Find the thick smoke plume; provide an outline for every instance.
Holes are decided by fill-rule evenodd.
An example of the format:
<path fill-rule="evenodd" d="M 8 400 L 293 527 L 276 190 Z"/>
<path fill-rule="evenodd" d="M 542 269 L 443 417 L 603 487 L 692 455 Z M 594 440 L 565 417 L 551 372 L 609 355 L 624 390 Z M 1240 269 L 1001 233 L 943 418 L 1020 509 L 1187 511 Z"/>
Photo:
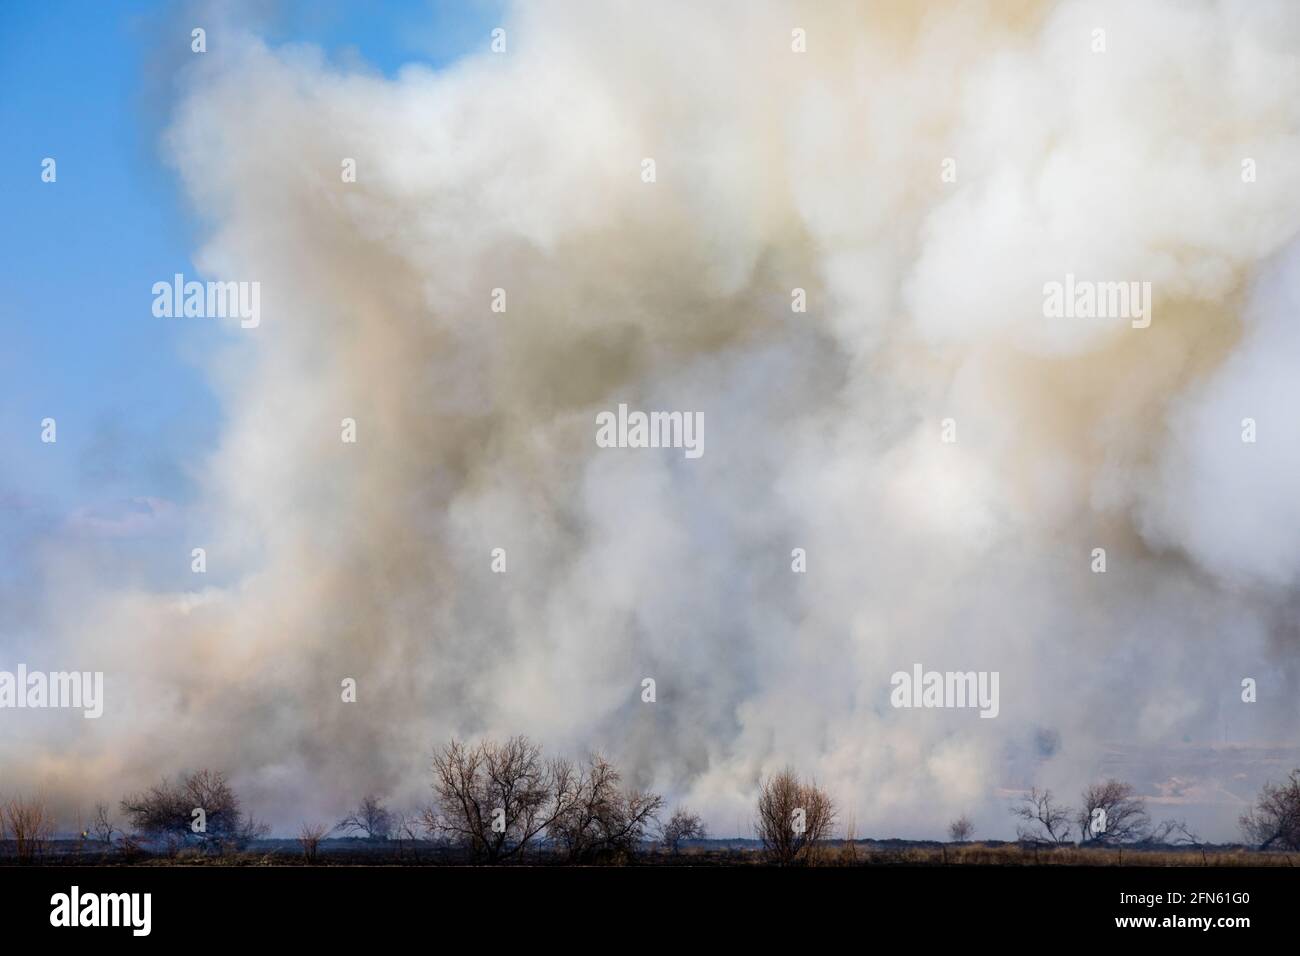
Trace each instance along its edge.
<path fill-rule="evenodd" d="M 507 50 L 385 78 L 212 21 L 207 55 L 186 66 L 165 149 L 208 233 L 194 263 L 207 278 L 261 281 L 261 324 L 206 361 L 227 417 L 218 449 L 195 469 L 203 500 L 192 535 L 207 551 L 212 585 L 179 593 L 94 587 L 69 559 L 48 561 L 64 599 L 48 613 L 48 666 L 105 670 L 105 717 L 23 712 L 2 744 L 7 787 L 46 788 L 65 812 L 194 765 L 229 769 L 251 808 L 282 828 L 334 815 L 371 789 L 409 807 L 428 799 L 428 753 L 446 737 L 528 733 L 559 753 L 601 748 L 644 784 L 691 803 L 719 834 L 748 829 L 759 776 L 790 763 L 826 786 L 865 835 L 937 836 L 949 818 L 971 811 L 981 836 L 1009 836 L 1008 793 L 1034 783 L 1070 795 L 1103 773 L 1118 773 L 1212 838 L 1232 838 L 1239 804 L 1296 756 L 1300 679 L 1296 617 L 1300 556 L 1300 247 L 1300 7 L 1288 2 L 988 3 L 547 2 L 505 15 Z M 912 667 L 1000 672 L 1000 715 L 891 708 L 889 675 Z M 595 415 L 618 407 L 703 412 L 706 454 L 596 447 Z M 1065 278 L 1152 283 L 1152 323 L 1043 317 L 1043 285 Z M 1259 702 L 1241 703 L 1243 677 L 1258 680 Z M 807 550 L 807 574 L 791 573 L 791 549 Z M 340 442 L 341 419 L 356 419 L 357 443 Z M 491 549 L 506 549 L 507 573 L 491 572 Z M 357 680 L 357 703 L 339 700 L 344 677 Z M 340 181 L 343 158 L 356 159 L 357 182 Z M 1092 572 L 1093 548 L 1106 548 L 1107 573 Z"/>

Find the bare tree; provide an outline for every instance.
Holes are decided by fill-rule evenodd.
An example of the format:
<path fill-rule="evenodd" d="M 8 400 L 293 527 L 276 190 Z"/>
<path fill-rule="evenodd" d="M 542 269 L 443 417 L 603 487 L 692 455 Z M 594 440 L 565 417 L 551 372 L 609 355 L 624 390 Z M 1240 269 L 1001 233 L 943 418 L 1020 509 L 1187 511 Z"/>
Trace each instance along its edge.
<path fill-rule="evenodd" d="M 307 864 L 316 864 L 318 857 L 319 843 L 332 828 L 324 824 L 314 823 L 302 823 L 298 839 L 304 855 L 304 859 Z"/>
<path fill-rule="evenodd" d="M 813 782 L 802 782 L 791 768 L 786 768 L 763 782 L 760 790 L 755 827 L 769 857 L 780 865 L 804 864 L 814 861 L 819 844 L 829 837 L 836 815 L 836 809 L 830 796 Z"/>
<path fill-rule="evenodd" d="M 337 824 L 336 828 L 344 832 L 358 832 L 364 835 L 365 839 L 376 841 L 388 840 L 394 824 L 390 812 L 383 806 L 382 799 L 375 795 L 367 795 L 356 810 Z"/>
<path fill-rule="evenodd" d="M 1063 844 L 1069 841 L 1071 809 L 1053 802 L 1053 796 L 1050 790 L 1040 792 L 1033 787 L 1030 792 L 1022 798 L 1020 804 L 1012 807 L 1009 811 L 1022 822 L 1017 825 L 1017 839 L 1025 843 L 1040 844 L 1044 843 Z"/>
<path fill-rule="evenodd" d="M 1201 841 L 1198 835 L 1189 828 L 1184 820 L 1166 819 L 1152 829 L 1146 841 L 1153 845 L 1168 846 L 1199 846 Z"/>
<path fill-rule="evenodd" d="M 584 863 L 615 860 L 623 862 L 634 857 L 644 841 L 651 823 L 655 821 L 663 803 L 659 795 L 646 791 L 621 788 L 621 774 L 602 756 L 593 753 L 579 769 L 566 764 L 557 775 L 556 804 L 560 808 L 548 828 L 548 836 L 564 851 L 567 862 Z"/>
<path fill-rule="evenodd" d="M 974 828 L 973 824 L 967 815 L 963 815 L 950 824 L 948 829 L 950 840 L 954 842 L 964 842 L 968 841 L 974 832 Z"/>
<path fill-rule="evenodd" d="M 396 811 L 391 814 L 392 828 L 392 837 L 396 842 L 397 855 L 399 860 L 403 858 L 405 849 L 409 844 L 413 859 L 419 860 L 418 848 L 419 832 L 421 825 L 419 816 L 402 811 Z"/>
<path fill-rule="evenodd" d="M 240 799 L 230 786 L 223 772 L 203 769 L 185 775 L 174 785 L 165 780 L 141 793 L 127 796 L 120 804 L 134 831 L 147 837 L 166 840 L 170 851 L 185 844 L 197 844 L 207 851 L 219 853 L 241 849 L 267 832 L 268 827 L 245 814 Z"/>
<path fill-rule="evenodd" d="M 118 829 L 112 821 L 109 808 L 107 804 L 100 802 L 95 805 L 95 813 L 87 832 L 93 838 L 107 847 L 111 846 Z"/>
<path fill-rule="evenodd" d="M 425 811 L 425 827 L 432 833 L 440 833 L 468 850 L 476 860 L 493 864 L 519 857 L 576 798 L 574 769 L 565 761 L 543 761 L 540 747 L 520 735 L 499 743 L 488 739 L 471 747 L 453 739 L 433 756 L 435 806 Z"/>
<path fill-rule="evenodd" d="M 1257 845 L 1260 850 L 1274 848 L 1294 850 L 1300 850 L 1300 768 L 1290 772 L 1288 779 L 1280 785 L 1266 783 L 1257 799 L 1256 805 L 1239 818 L 1240 826 L 1248 841 Z"/>
<path fill-rule="evenodd" d="M 701 840 L 706 838 L 707 832 L 699 816 L 682 807 L 678 807 L 660 830 L 660 844 L 673 855 L 678 855 L 683 840 Z"/>
<path fill-rule="evenodd" d="M 17 858 L 20 863 L 30 863 L 44 853 L 53 834 L 54 821 L 41 797 L 15 797 L 0 806 L 0 830 L 7 829 L 14 839 Z"/>
<path fill-rule="evenodd" d="M 444 835 L 483 863 L 501 863 L 522 857 L 529 846 L 546 837 L 573 863 L 629 859 L 639 850 L 662 805 L 662 798 L 650 792 L 620 787 L 620 773 L 604 758 L 594 754 L 582 765 L 563 759 L 543 760 L 541 748 L 521 735 L 502 742 L 487 740 L 471 747 L 453 740 L 433 756 L 435 805 L 424 812 L 424 826 L 429 832 Z"/>
<path fill-rule="evenodd" d="M 1144 800 L 1137 795 L 1132 785 L 1113 779 L 1087 787 L 1081 796 L 1082 803 L 1076 819 L 1080 834 L 1080 843 L 1091 843 L 1111 846 L 1139 842 L 1144 839 L 1150 826 Z"/>

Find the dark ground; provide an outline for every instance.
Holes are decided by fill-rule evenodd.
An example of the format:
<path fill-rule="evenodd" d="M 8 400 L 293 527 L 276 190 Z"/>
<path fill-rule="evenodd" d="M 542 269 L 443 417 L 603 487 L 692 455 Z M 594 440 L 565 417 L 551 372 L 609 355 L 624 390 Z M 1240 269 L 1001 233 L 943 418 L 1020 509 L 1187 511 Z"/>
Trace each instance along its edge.
<path fill-rule="evenodd" d="M 1300 862 L 1300 854 L 1261 852 L 1239 845 L 1082 848 L 1071 846 L 1039 849 L 998 841 L 959 844 L 898 840 L 862 840 L 850 842 L 829 840 L 819 852 L 818 864 L 829 866 L 1212 866 L 1293 866 Z M 256 841 L 243 851 L 216 856 L 190 846 L 170 854 L 163 845 L 133 849 L 73 839 L 53 839 L 33 863 L 48 866 L 306 866 L 301 846 L 295 839 L 265 839 Z M 474 862 L 461 850 L 428 841 L 372 841 L 345 838 L 321 840 L 316 866 L 419 866 L 462 865 Z M 759 841 L 735 838 L 686 842 L 677 856 L 650 844 L 632 860 L 620 862 L 652 866 L 762 866 L 765 861 Z M 559 865 L 560 857 L 544 848 L 531 849 L 521 862 L 533 865 Z M 19 864 L 12 841 L 0 842 L 0 866 Z"/>

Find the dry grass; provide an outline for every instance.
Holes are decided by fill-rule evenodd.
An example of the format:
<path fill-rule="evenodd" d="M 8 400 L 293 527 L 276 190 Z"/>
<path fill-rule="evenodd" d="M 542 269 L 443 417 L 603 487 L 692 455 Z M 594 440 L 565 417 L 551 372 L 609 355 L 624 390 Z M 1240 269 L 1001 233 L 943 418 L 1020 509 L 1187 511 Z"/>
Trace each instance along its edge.
<path fill-rule="evenodd" d="M 912 844 L 900 841 L 834 840 L 817 846 L 805 865 L 838 869 L 861 867 L 1181 867 L 1287 867 L 1300 865 L 1300 854 L 1230 846 L 1178 849 L 1114 849 L 1024 846 L 1016 843 Z M 77 841 L 55 841 L 48 845 L 24 835 L 21 860 L 15 860 L 13 838 L 0 848 L 0 866 L 19 862 L 52 863 L 67 862 L 72 855 L 80 865 L 108 865 L 238 867 L 306 865 L 355 866 L 462 866 L 473 862 L 466 853 L 428 842 L 419 857 L 392 844 L 343 847 L 322 838 L 313 849 L 314 827 L 296 841 L 273 841 L 277 844 L 214 857 L 195 848 L 178 848 L 170 855 L 164 846 L 146 852 L 128 837 L 111 853 L 87 857 L 69 850 Z M 650 846 L 636 858 L 639 865 L 705 867 L 763 867 L 770 864 L 760 845 L 727 845 L 707 842 L 683 846 L 678 855 Z M 565 866 L 565 854 L 542 851 L 529 857 L 529 866 Z M 9 806 L 0 804 L 8 828 Z M 31 832 L 27 821 L 23 833 Z"/>
<path fill-rule="evenodd" d="M 979 843 L 883 846 L 868 840 L 857 841 L 839 840 L 824 845 L 810 864 L 829 867 L 888 866 L 928 867 L 933 866 L 1021 867 L 1030 866 L 1096 867 L 1283 867 L 1300 865 L 1300 855 L 1275 851 L 1263 852 L 1243 847 L 1168 849 L 1045 847 L 1035 848 L 1014 843 Z M 674 860 L 653 855 L 644 860 L 647 864 L 703 866 L 755 866 L 764 864 L 763 854 L 757 848 L 692 846 L 687 848 Z"/>
<path fill-rule="evenodd" d="M 1010 844 L 992 846 L 976 843 L 957 846 L 909 847 L 896 849 L 873 847 L 864 848 L 855 855 L 863 865 L 1042 866 L 1168 866 L 1185 867 L 1208 866 L 1294 866 L 1298 860 L 1291 854 L 1273 852 L 1261 852 L 1240 848 L 1225 850 L 1165 850 L 1125 848 L 1034 847 Z M 846 854 L 841 853 L 837 862 L 846 863 Z"/>

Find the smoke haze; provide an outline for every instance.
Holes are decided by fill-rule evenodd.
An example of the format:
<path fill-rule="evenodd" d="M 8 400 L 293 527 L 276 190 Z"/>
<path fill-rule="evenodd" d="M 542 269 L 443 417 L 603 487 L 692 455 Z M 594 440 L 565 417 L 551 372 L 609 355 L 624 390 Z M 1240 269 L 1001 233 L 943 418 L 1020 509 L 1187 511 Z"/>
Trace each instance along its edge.
<path fill-rule="evenodd" d="M 720 836 L 749 826 L 758 778 L 788 763 L 825 785 L 864 836 L 936 837 L 950 818 L 969 811 L 981 836 L 1011 836 L 1008 795 L 1036 783 L 1069 798 L 1105 773 L 1131 778 L 1159 816 L 1185 816 L 1209 839 L 1232 839 L 1242 802 L 1300 760 L 1300 494 L 1300 244 L 1300 7 L 1288 2 L 521 3 L 502 18 L 509 47 L 389 78 L 294 45 L 272 47 L 235 22 L 208 16 L 209 53 L 183 63 L 163 147 L 205 231 L 193 262 L 204 278 L 260 281 L 262 323 L 201 360 L 227 416 L 212 456 L 191 464 L 200 493 L 184 549 L 206 547 L 209 575 L 175 589 L 100 578 L 83 557 L 51 546 L 40 552 L 47 607 L 29 665 L 105 672 L 105 716 L 9 711 L 0 789 L 44 789 L 65 814 L 196 765 L 228 769 L 251 810 L 283 829 L 335 816 L 373 789 L 410 808 L 428 799 L 428 754 L 450 736 L 529 734 L 557 754 L 604 750 L 637 782 L 693 806 Z M 1000 714 L 891 708 L 889 676 L 917 662 L 932 670 L 1000 671 Z M 619 405 L 704 413 L 707 453 L 596 447 L 595 416 Z M 1065 278 L 1152 283 L 1152 323 L 1043 317 L 1043 285 Z M 1244 677 L 1259 681 L 1259 702 L 1240 702 Z M 806 549 L 807 574 L 791 573 L 793 548 Z M 339 441 L 343 418 L 356 420 L 356 444 Z M 807 53 L 791 52 L 792 29 L 806 30 Z M 356 183 L 340 181 L 343 158 L 356 159 Z M 491 572 L 492 549 L 506 551 L 507 573 Z M 357 680 L 356 704 L 339 698 L 346 677 Z M 1093 548 L 1106 549 L 1106 574 L 1092 572 Z M 806 289 L 807 312 L 791 311 L 793 289 Z"/>

